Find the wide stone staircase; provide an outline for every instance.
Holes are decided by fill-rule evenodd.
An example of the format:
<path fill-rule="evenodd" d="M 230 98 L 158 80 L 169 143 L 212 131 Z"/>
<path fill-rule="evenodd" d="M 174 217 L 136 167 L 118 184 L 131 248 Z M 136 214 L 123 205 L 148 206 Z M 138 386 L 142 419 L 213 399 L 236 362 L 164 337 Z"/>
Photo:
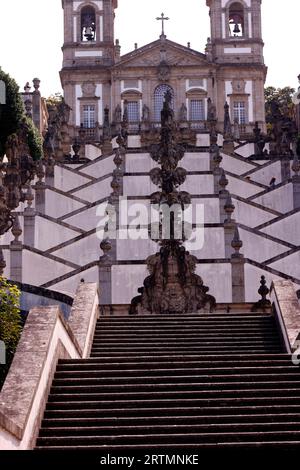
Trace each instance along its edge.
<path fill-rule="evenodd" d="M 174 316 L 101 317 L 97 325 L 90 359 L 83 360 L 61 360 L 58 364 L 37 442 L 36 449 L 73 449 L 114 451 L 179 449 L 198 448 L 250 448 L 260 446 L 283 447 L 290 448 L 300 446 L 300 369 L 292 364 L 291 356 L 284 351 L 274 317 L 268 314 L 238 313 L 217 313 L 213 314 Z"/>

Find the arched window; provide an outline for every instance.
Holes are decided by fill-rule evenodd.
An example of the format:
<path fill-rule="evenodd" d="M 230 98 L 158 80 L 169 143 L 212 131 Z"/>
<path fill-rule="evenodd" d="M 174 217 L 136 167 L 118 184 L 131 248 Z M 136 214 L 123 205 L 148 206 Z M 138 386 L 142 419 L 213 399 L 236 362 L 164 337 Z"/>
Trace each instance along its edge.
<path fill-rule="evenodd" d="M 81 11 L 81 40 L 84 42 L 95 41 L 96 39 L 96 16 L 95 11 L 92 7 L 88 6 L 84 7 Z"/>
<path fill-rule="evenodd" d="M 229 9 L 229 32 L 230 36 L 235 37 L 240 37 L 244 36 L 244 27 L 245 29 L 244 20 L 244 9 L 242 4 L 238 2 L 233 2 L 235 3 L 232 3 Z"/>
<path fill-rule="evenodd" d="M 155 90 L 154 95 L 154 117 L 155 121 L 161 121 L 161 112 L 162 110 L 166 92 L 169 91 L 171 94 L 172 98 L 171 105 L 172 109 L 174 109 L 174 91 L 172 87 L 166 84 L 163 84 L 158 86 Z"/>

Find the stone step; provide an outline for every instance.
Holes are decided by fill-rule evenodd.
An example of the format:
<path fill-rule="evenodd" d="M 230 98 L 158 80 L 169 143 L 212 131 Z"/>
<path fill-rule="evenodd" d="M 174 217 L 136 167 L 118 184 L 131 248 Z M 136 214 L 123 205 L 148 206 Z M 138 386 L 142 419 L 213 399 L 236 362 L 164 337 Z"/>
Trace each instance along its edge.
<path fill-rule="evenodd" d="M 215 389 L 211 390 L 207 389 L 181 390 L 171 390 L 165 391 L 152 389 L 151 391 L 127 391 L 127 390 L 115 392 L 111 391 L 103 392 L 87 388 L 83 391 L 73 389 L 72 393 L 64 388 L 50 392 L 49 398 L 49 402 L 57 402 L 61 401 L 65 402 L 89 400 L 87 401 L 111 402 L 111 400 L 118 400 L 118 402 L 127 401 L 129 402 L 149 400 L 158 402 L 162 405 L 165 400 L 216 399 L 229 398 L 227 399 L 248 398 L 256 398 L 260 397 L 264 398 L 276 396 L 276 398 L 283 397 L 289 400 L 292 398 L 299 399 L 300 403 L 300 391 L 299 387 L 290 389 L 286 387 L 282 388 L 275 388 L 247 389 L 241 388 L 236 383 L 236 387 L 232 387 L 228 389 Z"/>
<path fill-rule="evenodd" d="M 265 354 L 278 354 L 282 352 L 282 347 L 278 344 L 275 346 L 264 347 L 263 345 L 254 347 L 249 349 L 249 345 L 235 346 L 229 346 L 216 348 L 215 346 L 209 347 L 203 347 L 196 345 L 185 345 L 176 347 L 176 351 L 182 354 L 190 354 L 192 351 L 194 354 L 209 355 L 207 356 L 225 354 L 223 355 L 235 354 L 240 355 L 246 352 L 250 355 Z M 92 348 L 91 357 L 95 356 L 95 353 L 100 354 L 102 356 L 110 352 L 114 353 L 118 355 L 124 353 L 124 355 L 132 352 L 142 354 L 151 353 L 168 354 L 172 351 L 174 351 L 174 346 L 156 345 L 151 344 L 143 347 L 134 345 L 120 346 L 121 347 L 116 346 L 113 348 L 109 345 Z"/>
<path fill-rule="evenodd" d="M 187 375 L 184 373 L 175 375 L 173 371 L 169 374 L 153 374 L 143 375 L 137 374 L 133 375 L 121 374 L 116 374 L 108 377 L 98 373 L 83 373 L 79 371 L 77 372 L 56 373 L 53 384 L 70 383 L 74 385 L 82 383 L 92 385 L 96 383 L 109 385 L 110 384 L 139 384 L 141 385 L 146 384 L 167 383 L 174 382 L 179 384 L 195 382 L 201 384 L 209 383 L 213 384 L 218 383 L 244 382 L 247 379 L 250 383 L 250 376 L 247 374 L 232 373 L 227 375 L 217 374 L 212 375 L 204 374 L 193 374 Z M 292 381 L 299 382 L 300 376 L 298 372 L 276 374 L 275 373 L 257 374 L 251 374 L 251 380 L 258 383 L 265 382 L 277 382 Z M 144 374 L 148 373 L 145 370 Z"/>
<path fill-rule="evenodd" d="M 167 424 L 124 426 L 120 425 L 116 426 L 88 426 L 82 427 L 78 425 L 62 427 L 41 428 L 40 437 L 52 437 L 95 436 L 130 436 L 139 435 L 152 436 L 156 434 L 161 435 L 170 435 L 202 433 L 212 434 L 213 433 L 222 433 L 222 434 L 235 432 L 237 433 L 252 432 L 261 433 L 278 431 L 282 432 L 289 431 L 295 431 L 299 430 L 299 422 L 292 422 L 269 423 L 265 422 L 261 423 L 239 423 L 195 424 L 177 424 L 175 425 Z"/>
<path fill-rule="evenodd" d="M 236 367 L 213 367 L 213 363 L 210 368 L 208 364 L 200 368 L 197 362 L 193 363 L 179 362 L 174 363 L 170 362 L 164 363 L 155 362 L 151 363 L 123 363 L 121 369 L 119 363 L 99 364 L 95 363 L 91 364 L 87 363 L 82 365 L 62 364 L 58 365 L 57 372 L 62 372 L 70 374 L 76 372 L 82 373 L 84 375 L 91 374 L 98 375 L 100 371 L 102 377 L 107 376 L 107 377 L 120 375 L 135 376 L 140 376 L 144 371 L 148 376 L 155 375 L 195 375 L 211 377 L 217 375 L 221 376 L 230 375 L 252 375 L 276 373 L 283 373 L 287 374 L 294 373 L 299 373 L 299 367 L 292 364 L 288 365 L 262 366 L 254 366 L 248 365 Z"/>
<path fill-rule="evenodd" d="M 256 402 L 253 404 L 241 404 L 237 405 L 224 403 L 226 404 L 222 406 L 215 406 L 212 404 L 208 406 L 193 406 L 193 404 L 184 405 L 177 407 L 175 403 L 173 407 L 159 407 L 159 414 L 156 407 L 146 407 L 142 406 L 129 408 L 119 408 L 117 402 L 113 408 L 102 408 L 95 406 L 82 407 L 79 409 L 73 408 L 59 408 L 63 405 L 59 403 L 56 409 L 53 403 L 47 406 L 45 413 L 45 418 L 59 418 L 63 419 L 68 418 L 80 418 L 84 419 L 91 418 L 110 418 L 114 419 L 127 418 L 144 418 L 158 416 L 161 418 L 183 417 L 210 416 L 214 418 L 217 417 L 241 415 L 246 416 L 250 415 L 281 414 L 300 414 L 300 404 L 270 404 L 270 399 L 268 404 L 261 404 Z"/>
<path fill-rule="evenodd" d="M 180 416 L 147 416 L 125 417 L 97 417 L 77 417 L 76 419 L 71 417 L 52 417 L 53 413 L 47 412 L 51 417 L 43 419 L 43 429 L 75 427 L 79 428 L 103 426 L 139 426 L 143 425 L 147 426 L 156 425 L 186 425 L 186 423 L 193 424 L 230 424 L 243 423 L 247 424 L 266 423 L 300 423 L 300 413 L 247 414 L 229 414 L 217 416 L 209 415 L 200 415 L 190 416 L 186 415 Z"/>
<path fill-rule="evenodd" d="M 209 391 L 210 394 L 213 391 L 224 391 L 224 395 L 231 391 L 236 393 L 233 389 L 234 385 L 238 389 L 238 393 L 241 391 L 247 391 L 251 390 L 257 394 L 261 390 L 266 390 L 270 389 L 275 390 L 293 390 L 300 389 L 300 380 L 296 381 L 272 381 L 268 382 L 264 381 L 260 382 L 218 382 L 213 383 L 207 382 L 201 382 L 193 381 L 189 383 L 153 383 L 147 384 L 143 383 L 133 384 L 82 384 L 78 385 L 70 384 L 65 384 L 61 385 L 54 382 L 50 393 L 54 395 L 61 394 L 70 394 L 71 391 L 74 394 L 88 394 L 102 393 L 121 394 L 128 393 L 128 397 L 135 393 L 139 392 L 139 394 L 146 393 L 161 393 L 170 392 L 174 393 L 187 392 Z"/>
<path fill-rule="evenodd" d="M 226 396 L 199 398 L 194 397 L 190 398 L 181 398 L 175 397 L 163 399 L 144 398 L 139 400 L 138 408 L 150 407 L 158 410 L 162 407 L 167 407 L 171 408 L 178 407 L 196 406 L 200 407 L 207 406 L 216 406 L 220 407 L 235 406 L 244 406 L 267 405 L 271 400 L 273 404 L 291 404 L 300 405 L 300 394 L 298 390 L 298 396 L 289 396 L 288 392 L 279 396 L 273 396 L 269 389 L 264 396 L 253 396 L 253 391 L 247 396 L 236 397 L 230 396 Z M 66 396 L 58 395 L 50 395 L 48 400 L 47 409 L 74 409 L 72 410 L 106 408 L 111 409 L 116 407 L 116 400 L 101 400 L 98 395 L 92 395 L 83 397 L 70 395 Z M 118 408 L 135 408 L 138 400 L 125 398 L 124 400 L 118 399 L 117 404 Z"/>
<path fill-rule="evenodd" d="M 244 365 L 259 365 L 263 366 L 268 365 L 292 365 L 292 358 L 290 354 L 262 355 L 252 355 L 250 360 L 248 354 L 246 355 L 235 356 L 229 355 L 230 356 L 220 355 L 219 357 L 215 356 L 204 356 L 197 354 L 191 354 L 181 355 L 174 351 L 172 355 L 152 355 L 150 354 L 143 356 L 132 353 L 126 356 L 122 355 L 116 356 L 103 356 L 98 358 L 76 359 L 67 359 L 59 360 L 59 365 L 72 365 L 112 363 L 135 362 L 180 362 L 197 361 L 204 364 L 208 362 L 212 365 L 218 365 L 237 366 L 241 364 Z"/>
<path fill-rule="evenodd" d="M 42 443 L 34 449 L 38 451 L 48 450 L 60 452 L 68 450 L 69 452 L 80 451 L 92 451 L 106 454 L 110 453 L 118 455 L 130 455 L 134 452 L 144 453 L 145 455 L 166 454 L 166 450 L 170 454 L 177 454 L 189 451 L 192 452 L 198 449 L 203 452 L 206 450 L 230 451 L 231 453 L 236 450 L 245 451 L 257 450 L 270 451 L 276 450 L 285 451 L 298 451 L 300 446 L 300 440 L 286 441 L 272 439 L 268 441 L 263 440 L 263 436 L 259 436 L 260 441 L 256 440 L 250 441 L 246 440 L 241 442 L 234 442 L 230 441 L 213 443 L 189 443 L 183 442 L 178 444 L 174 443 L 152 444 L 143 444 L 101 445 L 93 444 L 85 445 L 71 444 L 53 445 L 49 446 Z"/>
<path fill-rule="evenodd" d="M 48 447 L 52 446 L 61 445 L 85 446 L 89 447 L 92 445 L 110 445 L 114 444 L 118 445 L 127 444 L 145 444 L 149 445 L 156 444 L 170 443 L 170 434 L 154 434 L 140 435 L 136 434 L 134 435 L 119 435 L 113 436 L 109 435 L 93 436 L 83 436 L 47 437 L 39 437 L 37 440 L 37 446 L 43 445 Z M 203 443 L 210 443 L 217 444 L 220 442 L 255 442 L 259 441 L 259 437 L 257 431 L 253 432 L 227 432 L 195 433 L 171 434 L 172 445 L 177 444 L 188 443 L 193 444 L 198 446 Z M 284 441 L 300 441 L 300 431 L 293 430 L 287 431 L 269 431 L 263 432 L 262 438 L 264 442 L 277 440 Z"/>

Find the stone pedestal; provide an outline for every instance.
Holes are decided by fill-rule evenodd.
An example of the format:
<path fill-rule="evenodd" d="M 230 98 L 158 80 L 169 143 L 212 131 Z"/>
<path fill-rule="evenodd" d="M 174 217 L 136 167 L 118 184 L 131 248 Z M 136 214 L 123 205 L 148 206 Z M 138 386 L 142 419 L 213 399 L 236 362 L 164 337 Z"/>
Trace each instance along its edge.
<path fill-rule="evenodd" d="M 35 210 L 32 208 L 27 207 L 24 211 L 24 245 L 30 246 L 33 247 L 35 246 Z"/>
<path fill-rule="evenodd" d="M 15 240 L 11 242 L 10 247 L 10 279 L 14 281 L 21 282 L 22 282 L 22 248 L 23 246 L 21 241 L 19 241 Z"/>
<path fill-rule="evenodd" d="M 234 141 L 230 139 L 225 139 L 223 143 L 223 149 L 224 153 L 229 154 L 233 154 L 234 152 Z"/>
<path fill-rule="evenodd" d="M 232 254 L 233 254 L 232 241 L 234 237 L 235 229 L 236 225 L 234 220 L 232 220 L 232 221 L 224 223 L 224 228 L 225 248 L 225 257 L 227 258 L 231 258 Z M 225 218 L 227 216 L 226 212 L 225 214 Z"/>
<path fill-rule="evenodd" d="M 293 205 L 294 209 L 296 209 L 300 208 L 300 177 L 298 174 L 296 177 L 296 175 L 292 177 L 293 191 Z"/>
<path fill-rule="evenodd" d="M 45 212 L 45 202 L 46 198 L 45 196 L 46 192 L 46 188 L 44 183 L 37 183 L 35 186 L 35 193 L 36 191 L 35 198 L 35 203 L 36 211 L 41 213 L 44 214 Z"/>
<path fill-rule="evenodd" d="M 243 254 L 234 254 L 231 256 L 232 278 L 232 303 L 241 303 L 245 302 L 245 262 Z"/>
<path fill-rule="evenodd" d="M 99 267 L 99 283 L 101 294 L 100 301 L 100 305 L 111 305 L 112 303 L 112 264 L 111 260 L 103 260 L 103 262 L 100 258 Z"/>

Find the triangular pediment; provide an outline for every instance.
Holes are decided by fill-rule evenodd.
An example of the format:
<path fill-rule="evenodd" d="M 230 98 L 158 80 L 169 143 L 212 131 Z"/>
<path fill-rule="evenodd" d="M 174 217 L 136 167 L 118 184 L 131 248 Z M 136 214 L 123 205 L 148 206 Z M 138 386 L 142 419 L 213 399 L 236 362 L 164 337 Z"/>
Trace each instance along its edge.
<path fill-rule="evenodd" d="M 205 55 L 197 51 L 168 40 L 163 41 L 158 40 L 133 51 L 121 57 L 121 59 L 115 66 L 115 68 L 124 67 L 133 67 L 158 66 L 164 57 L 165 62 L 170 66 L 192 66 L 207 65 L 208 63 Z"/>

